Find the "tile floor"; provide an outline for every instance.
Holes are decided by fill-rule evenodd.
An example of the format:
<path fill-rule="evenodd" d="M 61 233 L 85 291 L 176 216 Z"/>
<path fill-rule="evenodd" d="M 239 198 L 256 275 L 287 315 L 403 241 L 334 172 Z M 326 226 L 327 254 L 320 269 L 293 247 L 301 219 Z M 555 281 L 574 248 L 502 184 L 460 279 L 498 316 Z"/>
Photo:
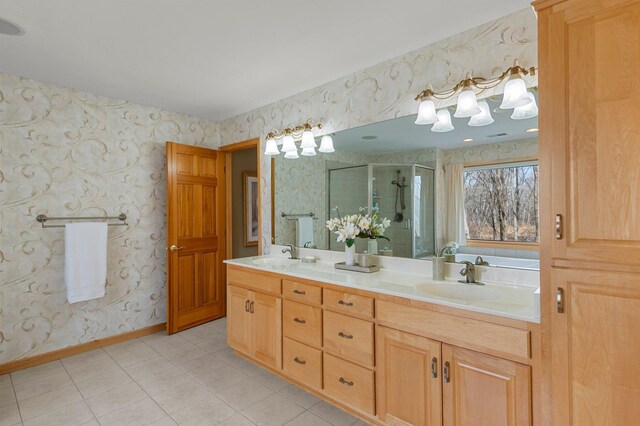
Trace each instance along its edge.
<path fill-rule="evenodd" d="M 235 355 L 226 344 L 226 320 L 222 319 L 170 336 L 162 332 L 5 375 L 0 376 L 0 426 L 29 425 L 246 425 L 336 426 L 365 424 L 345 412 L 326 403 L 274 375 Z"/>

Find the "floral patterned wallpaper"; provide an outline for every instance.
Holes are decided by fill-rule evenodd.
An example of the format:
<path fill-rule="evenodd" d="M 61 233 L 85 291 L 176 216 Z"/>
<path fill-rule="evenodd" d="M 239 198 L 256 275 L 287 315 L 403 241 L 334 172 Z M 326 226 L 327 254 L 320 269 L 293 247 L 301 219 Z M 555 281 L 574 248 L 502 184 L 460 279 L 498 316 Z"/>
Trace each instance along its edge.
<path fill-rule="evenodd" d="M 183 115 L 46 84 L 12 75 L 0 73 L 0 363 L 34 355 L 144 327 L 165 321 L 165 204 L 164 141 L 213 147 L 217 145 L 217 124 Z M 116 215 L 122 212 L 128 216 L 129 227 L 109 227 L 107 289 L 105 297 L 91 301 L 67 304 L 64 281 L 64 230 L 60 228 L 43 229 L 35 219 L 38 214 L 53 216 L 75 216 Z"/>

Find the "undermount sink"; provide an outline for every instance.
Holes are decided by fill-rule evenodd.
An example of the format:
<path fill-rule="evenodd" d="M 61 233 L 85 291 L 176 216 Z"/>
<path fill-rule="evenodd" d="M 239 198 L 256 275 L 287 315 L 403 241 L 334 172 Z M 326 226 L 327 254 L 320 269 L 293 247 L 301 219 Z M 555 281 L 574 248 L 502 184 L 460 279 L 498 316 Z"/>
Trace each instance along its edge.
<path fill-rule="evenodd" d="M 440 284 L 420 284 L 416 285 L 417 292 L 424 293 L 427 295 L 443 298 L 469 302 L 478 301 L 500 300 L 502 296 L 500 293 L 485 286 L 481 286 L 468 284 L 454 283 L 444 283 Z"/>
<path fill-rule="evenodd" d="M 300 262 L 299 259 L 292 259 L 281 257 L 268 257 L 266 258 L 255 259 L 251 262 L 258 266 L 285 267 L 295 265 Z"/>

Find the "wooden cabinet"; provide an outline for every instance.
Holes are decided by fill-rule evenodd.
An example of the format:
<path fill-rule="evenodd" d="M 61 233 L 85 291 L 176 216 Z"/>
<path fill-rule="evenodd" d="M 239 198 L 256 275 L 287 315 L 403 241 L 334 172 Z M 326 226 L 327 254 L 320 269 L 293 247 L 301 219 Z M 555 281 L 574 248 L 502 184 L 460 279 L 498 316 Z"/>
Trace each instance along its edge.
<path fill-rule="evenodd" d="M 374 323 L 331 312 L 325 312 L 324 321 L 324 350 L 351 361 L 368 366 L 374 366 Z"/>
<path fill-rule="evenodd" d="M 322 351 L 308 346 L 285 337 L 283 347 L 283 369 L 285 373 L 308 386 L 317 389 L 322 389 Z"/>
<path fill-rule="evenodd" d="M 325 352 L 323 357 L 324 361 L 323 375 L 325 392 L 329 395 L 337 400 L 348 404 L 371 415 L 375 414 L 375 396 L 374 372 L 368 369 L 334 356 Z"/>
<path fill-rule="evenodd" d="M 285 336 L 306 344 L 318 347 L 322 347 L 322 312 L 321 308 L 301 303 L 285 300 L 283 312 L 283 327 Z"/>
<path fill-rule="evenodd" d="M 376 328 L 377 388 L 377 409 L 380 420 L 391 425 L 412 425 L 416 426 L 433 425 L 438 425 L 442 423 L 441 364 L 441 342 L 380 326 Z"/>
<path fill-rule="evenodd" d="M 637 330 L 640 310 L 640 172 L 640 87 L 637 83 L 637 66 L 640 62 L 640 0 L 541 0 L 534 3 L 538 13 L 539 31 L 540 132 L 539 139 L 541 246 L 541 314 L 545 371 L 544 381 L 545 423 L 566 426 L 592 424 L 620 425 L 637 423 L 640 416 L 640 347 Z"/>
<path fill-rule="evenodd" d="M 443 374 L 442 380 L 443 408 L 443 426 L 463 425 L 527 426 L 532 424 L 530 367 L 528 366 L 449 345 L 443 344 L 442 348 Z"/>
<path fill-rule="evenodd" d="M 282 360 L 282 300 L 275 296 L 252 291 L 239 287 L 228 285 L 228 310 L 227 339 L 228 344 L 235 349 L 258 360 L 263 363 L 275 368 L 281 368 Z"/>

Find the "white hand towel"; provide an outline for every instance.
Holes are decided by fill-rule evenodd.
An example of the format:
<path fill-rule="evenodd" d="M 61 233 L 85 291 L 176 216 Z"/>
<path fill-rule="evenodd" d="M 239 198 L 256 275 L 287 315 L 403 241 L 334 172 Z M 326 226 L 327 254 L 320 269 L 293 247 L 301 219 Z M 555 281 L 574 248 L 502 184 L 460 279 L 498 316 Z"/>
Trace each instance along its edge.
<path fill-rule="evenodd" d="M 313 228 L 313 217 L 298 217 L 296 223 L 296 246 L 300 247 L 304 247 L 308 242 L 310 246 L 314 246 Z"/>
<path fill-rule="evenodd" d="M 107 245 L 108 225 L 104 223 L 91 223 L 71 223 L 65 225 L 65 280 L 68 303 L 74 303 L 101 297 L 105 295 L 107 260 Z"/>

